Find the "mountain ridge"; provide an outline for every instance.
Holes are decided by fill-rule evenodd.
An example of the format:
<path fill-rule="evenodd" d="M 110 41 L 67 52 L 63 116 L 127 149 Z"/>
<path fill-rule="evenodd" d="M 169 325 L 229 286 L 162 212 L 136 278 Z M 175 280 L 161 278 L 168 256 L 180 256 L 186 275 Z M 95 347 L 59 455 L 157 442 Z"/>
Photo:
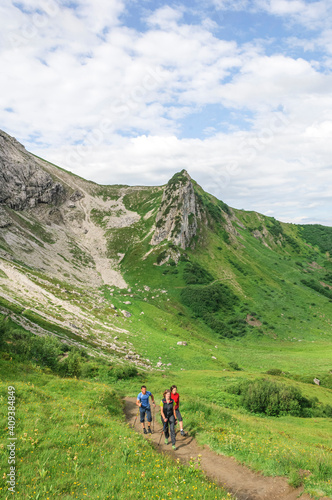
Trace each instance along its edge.
<path fill-rule="evenodd" d="M 264 326 L 262 315 L 270 315 L 262 306 L 268 296 L 280 289 L 280 304 L 284 301 L 282 290 L 285 280 L 275 266 L 281 266 L 282 272 L 294 276 L 297 288 L 289 279 L 287 286 L 297 296 L 315 293 L 328 298 L 331 280 L 329 276 L 330 257 L 303 239 L 301 226 L 284 223 L 258 213 L 234 209 L 203 190 L 184 169 L 177 173 L 164 186 L 102 186 L 81 178 L 29 153 L 14 139 L 1 132 L 6 139 L 1 148 L 2 176 L 6 173 L 6 164 L 11 171 L 14 157 L 17 169 L 33 164 L 48 176 L 45 184 L 35 186 L 38 193 L 45 187 L 60 186 L 61 197 L 49 198 L 34 196 L 32 184 L 30 194 L 35 202 L 15 205 L 16 209 L 3 196 L 0 206 L 0 258 L 22 274 L 25 265 L 30 279 L 39 279 L 40 290 L 32 300 L 33 309 L 38 310 L 38 297 L 43 295 L 43 281 L 58 283 L 60 289 L 71 287 L 88 290 L 97 302 L 101 301 L 106 308 L 116 290 L 128 297 L 135 298 L 131 290 L 137 288 L 136 297 L 140 296 L 137 276 L 145 276 L 145 287 L 157 290 L 167 289 L 168 299 L 174 308 L 191 322 L 191 315 L 196 313 L 190 307 L 189 293 L 204 294 L 204 286 L 226 300 L 234 300 L 234 305 L 225 311 L 209 304 L 199 317 L 200 327 L 218 335 L 234 336 L 252 334 L 275 336 L 274 330 Z M 23 293 L 25 289 L 20 282 L 25 279 L 23 273 L 20 279 L 12 280 L 12 290 L 2 295 L 29 306 L 29 302 Z M 123 307 L 119 309 L 114 306 L 108 319 L 113 326 L 121 317 L 131 321 L 132 312 Z M 158 292 L 153 300 L 158 311 L 169 309 Z M 208 275 L 213 279 L 213 287 L 201 277 Z M 314 273 L 319 277 L 313 284 L 307 276 Z M 55 287 L 51 284 L 54 306 L 57 302 Z M 29 178 L 22 175 L 19 182 L 29 185 Z M 53 322 L 56 312 L 51 314 L 43 312 Z M 260 328 L 249 328 L 253 324 L 261 324 Z M 327 230 L 325 246 L 330 241 Z M 6 288 L 6 282 L 4 277 L 1 284 Z M 77 317 L 66 324 L 77 322 Z M 317 267 L 310 263 L 320 261 Z M 295 263 L 298 255 L 302 262 Z M 277 330 L 282 328 L 279 319 Z M 188 285 L 188 291 L 180 293 Z M 3 151 L 8 146 L 9 152 Z"/>
<path fill-rule="evenodd" d="M 255 212 L 236 210 L 206 192 L 184 171 L 178 172 L 164 186 L 100 186 L 27 153 L 20 146 L 15 153 L 20 160 L 15 166 L 27 164 L 45 172 L 46 183 L 41 186 L 21 176 L 18 186 L 24 181 L 30 189 L 24 199 L 15 190 L 8 192 L 0 204 L 0 355 L 2 371 L 11 375 L 2 388 L 21 380 L 34 382 L 40 412 L 48 408 L 43 402 L 61 387 L 61 410 L 70 391 L 74 408 L 80 408 L 74 420 L 68 419 L 68 442 L 87 425 L 87 437 L 96 431 L 95 420 L 89 422 L 91 406 L 104 405 L 108 422 L 114 423 L 114 415 L 122 415 L 121 404 L 114 403 L 114 394 L 135 397 L 143 383 L 157 396 L 174 383 L 179 386 L 185 429 L 216 452 L 228 455 L 267 475 L 284 475 L 294 487 L 303 484 L 305 492 L 319 499 L 332 493 L 330 481 L 332 465 L 328 452 L 332 447 L 330 430 L 332 382 L 331 362 L 332 352 L 332 228 L 288 224 Z M 131 444 L 118 441 L 120 462 L 125 465 L 130 450 L 133 463 L 137 460 L 136 436 Z M 44 195 L 53 185 L 60 185 L 61 196 L 52 198 Z M 86 423 L 76 426 L 77 420 L 83 419 L 81 402 L 83 394 L 86 399 Z M 87 468 L 91 456 L 72 452 Z M 41 454 L 30 455 L 31 479 L 36 476 L 34 458 Z M 74 484 L 83 481 L 80 469 L 70 478 Z M 45 423 L 47 439 L 54 428 Z M 51 470 L 61 467 L 53 456 Z M 105 424 L 98 419 L 98 429 L 105 432 Z M 58 487 L 68 488 L 60 476 Z M 148 474 L 143 464 L 138 474 Z M 2 166 L 9 157 L 2 154 Z M 75 391 L 80 383 L 82 396 Z M 20 200 L 14 206 L 10 197 Z M 31 386 L 26 387 L 29 402 Z M 103 387 L 101 396 L 96 392 L 98 387 Z"/>

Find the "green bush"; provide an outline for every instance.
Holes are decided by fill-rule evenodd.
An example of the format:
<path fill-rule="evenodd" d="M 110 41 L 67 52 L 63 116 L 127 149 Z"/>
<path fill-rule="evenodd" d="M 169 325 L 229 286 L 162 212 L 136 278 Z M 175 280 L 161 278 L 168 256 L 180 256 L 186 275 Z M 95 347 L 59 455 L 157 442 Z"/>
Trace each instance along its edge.
<path fill-rule="evenodd" d="M 181 299 L 184 305 L 185 305 L 192 309 L 197 316 L 204 317 L 210 313 L 214 313 L 220 310 L 230 310 L 238 303 L 239 299 L 228 286 L 221 283 L 216 283 L 211 285 L 196 287 L 198 286 L 189 286 L 184 288 L 181 292 Z"/>
<path fill-rule="evenodd" d="M 267 229 L 269 229 L 269 231 L 273 236 L 278 237 L 281 235 L 283 235 L 283 229 L 280 222 L 273 218 L 271 218 L 271 226 Z"/>
<path fill-rule="evenodd" d="M 316 224 L 314 225 L 306 225 L 298 226 L 301 232 L 301 237 L 309 243 L 313 245 L 317 245 L 321 251 L 326 252 L 326 251 L 331 252 L 332 248 L 332 227 L 328 227 Z"/>
<path fill-rule="evenodd" d="M 270 375 L 277 376 L 281 376 L 283 374 L 282 370 L 274 368 L 271 369 L 266 372 L 266 373 Z"/>
<path fill-rule="evenodd" d="M 70 351 L 67 357 L 58 364 L 58 371 L 61 376 L 68 377 L 75 377 L 79 378 L 81 376 L 83 359 L 79 350 L 75 348 Z"/>
<path fill-rule="evenodd" d="M 165 251 L 163 251 L 158 255 L 156 260 L 157 264 L 160 264 L 167 256 L 167 252 Z"/>
<path fill-rule="evenodd" d="M 187 285 L 198 284 L 207 284 L 213 281 L 213 276 L 205 269 L 197 263 L 188 263 L 185 267 L 183 273 L 183 279 Z"/>
<path fill-rule="evenodd" d="M 4 340 L 6 333 L 7 330 L 5 318 L 1 318 L 0 321 L 0 347 L 1 349 L 4 343 Z"/>
<path fill-rule="evenodd" d="M 252 381 L 246 381 L 228 389 L 231 393 L 241 395 L 240 401 L 242 406 L 252 413 L 260 413 L 276 417 L 289 414 L 298 417 L 309 417 L 313 416 L 313 410 L 316 406 L 317 400 L 310 400 L 304 397 L 298 389 L 292 386 L 277 383 L 264 379 L 259 379 Z"/>
<path fill-rule="evenodd" d="M 118 380 L 123 379 L 127 379 L 135 377 L 138 375 L 138 371 L 136 367 L 128 365 L 129 366 L 126 366 L 116 367 L 111 370 L 110 375 L 113 379 Z"/>
<path fill-rule="evenodd" d="M 2 332 L 3 344 L 2 348 L 8 352 L 19 355 L 20 359 L 25 360 L 30 360 L 43 367 L 48 367 L 53 370 L 56 370 L 58 357 L 63 351 L 63 344 L 55 338 L 50 336 L 40 337 L 33 334 L 22 329 L 11 327 L 8 322 L 2 322 L 0 329 Z M 3 342 L 5 338 L 7 342 Z"/>
<path fill-rule="evenodd" d="M 308 280 L 302 279 L 301 282 L 303 284 L 306 286 L 307 286 L 328 298 L 332 299 L 332 290 L 328 289 L 330 288 L 325 287 L 319 283 L 315 282 L 315 280 Z"/>
<path fill-rule="evenodd" d="M 229 362 L 229 367 L 236 371 L 242 371 L 243 369 L 239 367 L 238 363 L 234 362 Z"/>

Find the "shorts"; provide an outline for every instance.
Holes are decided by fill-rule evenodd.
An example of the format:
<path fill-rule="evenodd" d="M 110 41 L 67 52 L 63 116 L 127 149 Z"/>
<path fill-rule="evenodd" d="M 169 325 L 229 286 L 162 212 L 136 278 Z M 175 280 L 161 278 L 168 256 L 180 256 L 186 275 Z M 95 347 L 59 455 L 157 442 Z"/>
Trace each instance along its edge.
<path fill-rule="evenodd" d="M 140 414 L 140 422 L 143 423 L 144 423 L 145 417 L 145 415 L 146 413 L 147 421 L 150 422 L 152 421 L 151 410 L 149 406 L 149 408 L 145 408 L 141 407 L 139 408 Z"/>
<path fill-rule="evenodd" d="M 181 414 L 179 409 L 177 409 L 175 410 L 176 414 L 176 417 L 179 422 L 183 421 Z"/>

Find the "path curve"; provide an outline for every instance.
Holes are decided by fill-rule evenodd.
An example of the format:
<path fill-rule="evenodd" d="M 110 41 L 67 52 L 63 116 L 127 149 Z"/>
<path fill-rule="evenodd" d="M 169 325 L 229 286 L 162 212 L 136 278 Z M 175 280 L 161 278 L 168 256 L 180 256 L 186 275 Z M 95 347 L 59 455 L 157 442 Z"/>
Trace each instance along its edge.
<path fill-rule="evenodd" d="M 296 500 L 301 494 L 301 500 L 313 500 L 307 495 L 302 493 L 304 488 L 294 489 L 288 485 L 286 479 L 281 477 L 266 477 L 256 473 L 245 467 L 237 463 L 233 458 L 222 455 L 218 455 L 207 446 L 199 446 L 195 439 L 189 436 L 182 437 L 179 432 L 177 434 L 176 451 L 171 450 L 171 445 L 165 445 L 162 438 L 159 447 L 158 444 L 162 428 L 158 408 L 156 408 L 156 419 L 154 425 L 154 433 L 145 437 L 151 440 L 158 451 L 165 453 L 175 459 L 179 458 L 182 463 L 188 463 L 191 457 L 196 457 L 201 453 L 201 468 L 207 476 L 233 494 L 237 500 Z M 127 397 L 124 399 L 125 405 L 124 410 L 128 423 L 132 425 L 134 424 L 137 413 L 136 399 Z M 138 418 L 134 429 L 141 433 L 141 425 Z"/>

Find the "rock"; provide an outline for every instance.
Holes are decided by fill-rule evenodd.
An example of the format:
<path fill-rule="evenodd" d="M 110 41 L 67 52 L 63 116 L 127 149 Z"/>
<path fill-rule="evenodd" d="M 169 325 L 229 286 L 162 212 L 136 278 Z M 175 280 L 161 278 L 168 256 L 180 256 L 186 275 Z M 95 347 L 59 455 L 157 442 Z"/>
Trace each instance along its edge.
<path fill-rule="evenodd" d="M 64 199 L 65 192 L 64 187 L 59 182 L 54 182 L 53 178 L 38 165 L 33 155 L 27 152 L 24 147 L 14 138 L 1 131 L 0 132 L 0 204 L 4 204 L 15 210 L 22 210 L 25 208 L 34 208 L 38 203 L 53 204 L 57 204 Z"/>
<path fill-rule="evenodd" d="M 73 323 L 69 323 L 69 325 L 70 327 L 75 329 L 79 329 L 79 326 L 78 326 Z"/>
<path fill-rule="evenodd" d="M 150 287 L 148 286 L 144 286 L 144 290 L 146 291 L 150 291 Z"/>
<path fill-rule="evenodd" d="M 4 208 L 0 206 L 0 228 L 2 228 L 10 226 L 12 223 L 11 219 L 10 218 Z"/>
<path fill-rule="evenodd" d="M 83 198 L 84 198 L 84 194 L 80 191 L 79 190 L 75 190 L 72 194 L 69 199 L 74 202 L 75 202 Z"/>
<path fill-rule="evenodd" d="M 187 346 L 187 342 L 183 341 L 179 341 L 181 342 L 177 342 L 177 345 L 180 345 Z"/>
<path fill-rule="evenodd" d="M 76 208 L 76 205 L 73 203 L 68 203 L 68 207 L 71 208 Z"/>
<path fill-rule="evenodd" d="M 141 312 L 140 315 L 144 315 L 144 312 Z"/>
<path fill-rule="evenodd" d="M 212 359 L 216 360 L 217 358 L 214 356 L 212 356 Z"/>
<path fill-rule="evenodd" d="M 61 212 L 58 207 L 54 207 L 48 211 L 47 220 L 46 222 L 54 223 L 55 224 L 60 225 L 64 223 L 63 217 Z"/>
<path fill-rule="evenodd" d="M 116 336 L 115 335 L 114 340 L 118 340 L 119 338 L 120 337 Z"/>
<path fill-rule="evenodd" d="M 123 310 L 121 311 L 124 316 L 128 318 L 132 316 L 132 314 L 125 310 Z"/>
<path fill-rule="evenodd" d="M 198 220 L 202 218 L 198 200 L 196 196 L 191 178 L 185 170 L 183 170 L 174 176 L 168 183 L 164 191 L 160 207 L 156 217 L 156 228 L 150 243 L 152 245 L 157 245 L 166 240 L 170 241 L 184 249 L 190 246 L 193 238 L 196 234 L 198 226 Z"/>
<path fill-rule="evenodd" d="M 129 301 L 122 302 L 126 305 L 131 305 L 131 302 L 130 301 Z"/>
<path fill-rule="evenodd" d="M 314 378 L 313 381 L 316 385 L 320 385 L 320 380 L 316 378 Z"/>
<path fill-rule="evenodd" d="M 167 366 L 171 366 L 173 364 L 169 363 L 168 362 Z"/>
<path fill-rule="evenodd" d="M 162 366 L 162 362 L 158 361 L 160 362 L 157 362 L 156 367 L 161 367 Z"/>

